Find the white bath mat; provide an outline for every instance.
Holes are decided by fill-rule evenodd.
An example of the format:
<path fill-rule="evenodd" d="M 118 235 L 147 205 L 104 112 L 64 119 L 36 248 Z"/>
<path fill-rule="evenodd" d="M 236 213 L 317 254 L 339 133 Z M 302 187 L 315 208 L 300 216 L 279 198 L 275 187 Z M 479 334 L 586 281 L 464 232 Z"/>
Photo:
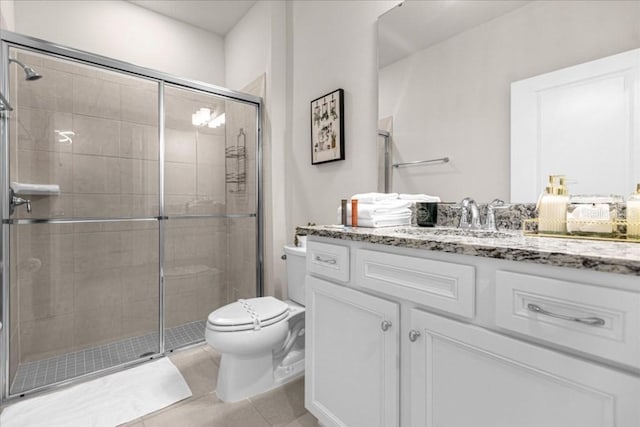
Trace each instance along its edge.
<path fill-rule="evenodd" d="M 168 358 L 162 359 L 61 390 L 11 405 L 0 414 L 0 427 L 34 427 L 38 426 L 57 427 L 112 427 L 135 419 L 191 396 L 192 393 L 181 374 Z"/>

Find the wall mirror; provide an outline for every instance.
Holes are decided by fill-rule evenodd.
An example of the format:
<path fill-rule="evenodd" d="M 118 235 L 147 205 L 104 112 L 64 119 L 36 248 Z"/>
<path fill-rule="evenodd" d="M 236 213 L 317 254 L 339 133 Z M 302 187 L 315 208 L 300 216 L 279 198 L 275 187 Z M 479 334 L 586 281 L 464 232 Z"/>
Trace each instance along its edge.
<path fill-rule="evenodd" d="M 379 110 L 380 128 L 392 134 L 392 164 L 449 157 L 450 161 L 407 167 L 391 168 L 391 190 L 398 192 L 416 192 L 438 195 L 445 201 L 458 201 L 467 195 L 484 202 L 497 197 L 514 202 L 535 202 L 538 193 L 547 183 L 536 174 L 544 174 L 543 169 L 548 166 L 556 173 L 575 174 L 567 177 L 573 194 L 614 193 L 625 195 L 633 190 L 640 170 L 640 154 L 637 150 L 640 131 L 630 118 L 638 116 L 639 85 L 636 73 L 628 72 L 611 84 L 623 85 L 618 94 L 608 98 L 599 98 L 606 82 L 575 92 L 594 105 L 584 121 L 607 115 L 629 131 L 624 135 L 613 135 L 604 130 L 597 135 L 574 124 L 571 135 L 558 130 L 542 147 L 559 147 L 552 142 L 561 135 L 577 144 L 573 149 L 513 149 L 513 143 L 531 147 L 539 134 L 515 141 L 512 135 L 512 84 L 535 80 L 550 73 L 611 57 L 640 48 L 640 1 L 508 1 L 458 0 L 431 1 L 407 0 L 381 16 L 378 22 L 379 72 Z M 562 124 L 564 104 L 560 103 L 542 118 L 553 117 Z M 626 169 L 625 178 L 613 177 L 612 171 L 622 170 Z M 555 161 L 544 158 L 549 152 Z M 574 80 L 570 88 L 580 85 Z M 526 178 L 512 180 L 513 175 Z M 598 162 L 607 166 L 599 169 Z"/>

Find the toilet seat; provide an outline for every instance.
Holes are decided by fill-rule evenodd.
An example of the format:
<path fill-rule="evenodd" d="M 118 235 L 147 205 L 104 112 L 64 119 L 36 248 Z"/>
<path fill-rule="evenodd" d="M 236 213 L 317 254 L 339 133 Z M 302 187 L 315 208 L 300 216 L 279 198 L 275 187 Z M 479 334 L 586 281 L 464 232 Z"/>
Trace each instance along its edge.
<path fill-rule="evenodd" d="M 260 298 L 242 299 L 238 300 L 212 312 L 208 317 L 207 324 L 207 329 L 214 331 L 229 332 L 255 330 L 259 330 L 264 327 L 277 323 L 287 318 L 289 314 L 289 305 L 273 297 L 258 297 Z"/>

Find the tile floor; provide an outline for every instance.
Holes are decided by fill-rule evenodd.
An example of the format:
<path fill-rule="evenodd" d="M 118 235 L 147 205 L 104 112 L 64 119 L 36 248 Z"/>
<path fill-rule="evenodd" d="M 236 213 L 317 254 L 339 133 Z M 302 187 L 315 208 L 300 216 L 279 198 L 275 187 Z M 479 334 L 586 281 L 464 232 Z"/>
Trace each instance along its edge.
<path fill-rule="evenodd" d="M 11 388 L 11 394 L 17 394 L 40 387 L 99 370 L 115 366 L 141 358 L 145 353 L 158 353 L 158 333 L 151 333 L 146 335 L 130 338 L 94 347 L 49 358 L 20 364 L 13 381 Z M 185 346 L 203 339 L 206 321 L 197 321 L 165 329 L 165 341 L 167 350 Z"/>
<path fill-rule="evenodd" d="M 317 427 L 317 421 L 304 407 L 304 380 L 300 379 L 272 391 L 235 403 L 225 403 L 219 400 L 214 392 L 220 357 L 214 350 L 204 344 L 190 349 L 177 352 L 169 358 L 178 367 L 192 390 L 192 397 L 124 425 L 128 427 L 167 427 L 171 426 L 192 427 L 206 426 L 214 427 Z"/>
<path fill-rule="evenodd" d="M 235 403 L 225 403 L 219 400 L 214 392 L 220 358 L 218 354 L 206 345 L 199 345 L 192 348 L 175 352 L 169 357 L 182 373 L 192 392 L 191 397 L 168 407 L 125 424 L 120 427 L 203 427 L 318 427 L 317 421 L 304 407 L 304 379 L 300 379 L 272 391 Z"/>

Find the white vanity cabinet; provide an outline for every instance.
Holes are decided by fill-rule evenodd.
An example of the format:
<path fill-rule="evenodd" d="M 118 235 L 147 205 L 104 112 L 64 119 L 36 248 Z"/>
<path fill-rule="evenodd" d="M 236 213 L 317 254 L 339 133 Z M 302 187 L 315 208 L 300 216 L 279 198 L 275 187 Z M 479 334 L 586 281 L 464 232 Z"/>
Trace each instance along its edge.
<path fill-rule="evenodd" d="M 589 287 L 590 272 L 546 267 L 521 263 L 332 239 L 311 238 L 308 243 L 311 253 L 319 242 L 326 256 L 331 243 L 350 250 L 337 258 L 336 264 L 349 263 L 350 268 L 327 262 L 333 268 L 326 272 L 313 266 L 307 270 L 306 406 L 324 426 L 482 427 L 640 427 L 640 372 L 637 358 L 640 341 L 640 286 L 637 277 L 610 275 L 604 279 L 618 279 L 618 290 L 605 287 L 601 276 Z M 532 303 L 566 317 L 603 318 L 605 323 L 592 325 L 525 309 Z M 347 272 L 339 279 L 332 272 L 337 268 Z"/>
<path fill-rule="evenodd" d="M 570 356 L 495 333 L 479 327 L 462 323 L 417 309 L 411 309 L 409 322 L 412 335 L 415 340 L 410 346 L 410 412 L 408 425 L 438 427 L 571 427 L 634 427 L 640 425 L 640 380 L 636 377 Z"/>
<path fill-rule="evenodd" d="M 398 425 L 399 387 L 398 355 L 399 337 L 399 304 L 359 292 L 323 279 L 307 276 L 306 283 L 306 379 L 305 406 L 326 425 L 341 426 L 394 427 Z"/>

